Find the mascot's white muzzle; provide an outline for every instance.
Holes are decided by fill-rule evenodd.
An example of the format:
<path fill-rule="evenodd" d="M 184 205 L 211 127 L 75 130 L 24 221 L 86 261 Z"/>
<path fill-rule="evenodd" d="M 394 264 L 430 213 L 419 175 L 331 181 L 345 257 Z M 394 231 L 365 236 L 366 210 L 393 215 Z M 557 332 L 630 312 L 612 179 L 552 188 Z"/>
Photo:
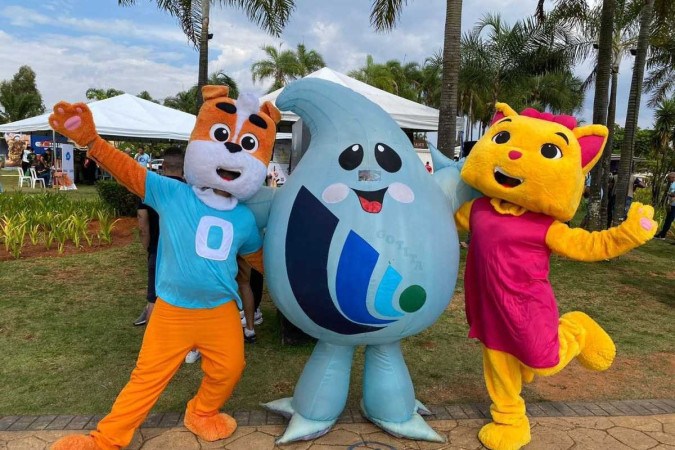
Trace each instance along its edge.
<path fill-rule="evenodd" d="M 246 151 L 228 147 L 224 143 L 209 141 L 202 141 L 196 140 L 189 143 L 185 154 L 184 167 L 185 178 L 188 183 L 196 187 L 218 189 L 229 193 L 240 200 L 244 200 L 250 197 L 258 190 L 265 180 L 268 168 L 259 160 Z"/>

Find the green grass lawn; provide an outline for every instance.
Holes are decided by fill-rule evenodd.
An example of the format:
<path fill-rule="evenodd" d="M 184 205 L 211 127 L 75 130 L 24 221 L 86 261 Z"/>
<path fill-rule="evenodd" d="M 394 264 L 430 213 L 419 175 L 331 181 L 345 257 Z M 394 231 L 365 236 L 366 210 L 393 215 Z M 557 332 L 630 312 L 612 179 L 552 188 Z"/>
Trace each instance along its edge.
<path fill-rule="evenodd" d="M 145 254 L 138 242 L 124 247 L 110 248 L 99 252 L 53 258 L 24 259 L 0 262 L 0 344 L 2 359 L 0 374 L 0 414 L 99 414 L 107 412 L 132 371 L 144 330 L 131 325 L 145 303 Z M 602 324 L 616 341 L 619 355 L 613 368 L 602 374 L 583 372 L 571 367 L 554 377 L 527 387 L 523 393 L 527 400 L 554 399 L 551 386 L 566 399 L 641 398 L 672 398 L 675 324 L 675 292 L 674 246 L 670 242 L 656 241 L 614 261 L 586 264 L 553 257 L 551 275 L 561 312 L 579 309 L 587 312 Z M 453 303 L 433 327 L 404 341 L 404 351 L 419 399 L 430 404 L 488 400 L 483 384 L 480 348 L 476 342 L 468 340 L 460 279 Z M 258 329 L 258 343 L 247 346 L 247 369 L 226 410 L 247 410 L 259 407 L 258 403 L 290 395 L 312 348 L 308 345 L 296 347 L 281 346 L 274 306 L 268 296 L 263 301 L 264 322 Z M 155 411 L 183 411 L 186 402 L 196 391 L 202 376 L 199 365 L 183 366 L 155 407 Z M 361 350 L 355 359 L 349 404 L 356 407 L 360 397 L 363 354 Z M 572 386 L 578 371 L 590 384 L 574 391 Z"/>
<path fill-rule="evenodd" d="M 18 172 L 13 168 L 7 168 L 0 170 L 0 183 L 6 192 L 21 191 L 27 193 L 31 193 L 44 192 L 45 190 L 43 187 L 30 188 L 25 181 L 22 188 L 18 186 Z M 72 198 L 78 200 L 94 200 L 99 198 L 94 186 L 81 184 L 77 186 L 77 190 L 65 191 L 59 191 L 48 188 L 46 190 L 51 191 L 58 192 L 63 195 L 67 195 Z"/>

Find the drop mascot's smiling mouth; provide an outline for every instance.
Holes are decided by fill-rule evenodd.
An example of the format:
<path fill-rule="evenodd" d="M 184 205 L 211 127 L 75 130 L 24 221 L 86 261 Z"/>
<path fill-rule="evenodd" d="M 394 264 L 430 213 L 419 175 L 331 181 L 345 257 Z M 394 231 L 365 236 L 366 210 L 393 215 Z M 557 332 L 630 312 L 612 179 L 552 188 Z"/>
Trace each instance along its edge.
<path fill-rule="evenodd" d="M 369 213 L 373 213 L 375 214 L 380 212 L 382 208 L 383 199 L 386 192 L 388 188 L 384 188 L 376 191 L 365 191 L 354 189 L 353 190 L 357 195 L 363 210 Z"/>
<path fill-rule="evenodd" d="M 216 171 L 219 177 L 227 181 L 231 181 L 237 179 L 241 174 L 241 173 L 237 171 L 233 171 L 221 168 L 218 168 L 217 171 Z"/>
<path fill-rule="evenodd" d="M 494 170 L 494 177 L 497 182 L 501 185 L 505 187 L 510 188 L 516 187 L 523 183 L 523 180 L 518 178 L 512 177 L 508 175 L 500 168 L 496 167 Z"/>

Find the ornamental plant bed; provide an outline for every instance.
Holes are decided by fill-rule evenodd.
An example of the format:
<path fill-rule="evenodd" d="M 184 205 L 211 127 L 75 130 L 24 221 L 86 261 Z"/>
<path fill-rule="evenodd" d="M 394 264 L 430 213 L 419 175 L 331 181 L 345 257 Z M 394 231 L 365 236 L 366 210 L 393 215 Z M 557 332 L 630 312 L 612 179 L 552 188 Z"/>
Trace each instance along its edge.
<path fill-rule="evenodd" d="M 86 253 L 114 247 L 126 246 L 134 241 L 137 227 L 137 218 L 126 217 L 117 219 L 112 226 L 111 238 L 111 242 L 107 243 L 100 240 L 96 237 L 100 230 L 100 226 L 98 221 L 89 222 L 87 229 L 87 233 L 92 237 L 91 246 L 86 242 L 81 242 L 78 247 L 71 241 L 66 241 L 62 250 L 60 253 L 57 245 L 52 245 L 48 250 L 43 242 L 31 243 L 30 239 L 26 238 L 22 247 L 19 259 L 54 257 L 69 255 L 79 253 Z M 10 251 L 6 250 L 5 246 L 0 245 L 0 261 L 10 260 L 15 258 Z"/>

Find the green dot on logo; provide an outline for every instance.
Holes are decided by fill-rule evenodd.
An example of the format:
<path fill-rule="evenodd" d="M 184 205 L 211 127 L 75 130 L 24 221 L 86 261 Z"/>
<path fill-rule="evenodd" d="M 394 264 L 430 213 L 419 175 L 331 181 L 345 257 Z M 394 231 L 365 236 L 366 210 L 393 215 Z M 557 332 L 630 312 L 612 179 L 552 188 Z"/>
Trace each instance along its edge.
<path fill-rule="evenodd" d="M 402 310 L 406 312 L 410 313 L 414 312 L 418 310 L 422 307 L 426 300 L 426 292 L 421 286 L 417 285 L 412 285 L 407 288 L 402 292 L 399 303 Z"/>

